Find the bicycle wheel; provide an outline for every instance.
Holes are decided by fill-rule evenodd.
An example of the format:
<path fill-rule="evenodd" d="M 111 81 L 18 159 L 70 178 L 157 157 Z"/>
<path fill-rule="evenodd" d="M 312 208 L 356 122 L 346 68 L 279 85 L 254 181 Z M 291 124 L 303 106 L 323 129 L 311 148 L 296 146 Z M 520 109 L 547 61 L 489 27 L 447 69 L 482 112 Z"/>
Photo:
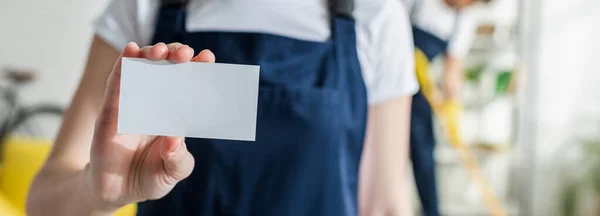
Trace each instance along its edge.
<path fill-rule="evenodd" d="M 16 113 L 18 113 L 11 123 L 8 129 L 8 135 L 12 136 L 37 139 L 48 140 L 53 141 L 56 137 L 60 126 L 62 122 L 62 118 L 65 111 L 60 107 L 52 105 L 44 105 L 23 108 Z"/>

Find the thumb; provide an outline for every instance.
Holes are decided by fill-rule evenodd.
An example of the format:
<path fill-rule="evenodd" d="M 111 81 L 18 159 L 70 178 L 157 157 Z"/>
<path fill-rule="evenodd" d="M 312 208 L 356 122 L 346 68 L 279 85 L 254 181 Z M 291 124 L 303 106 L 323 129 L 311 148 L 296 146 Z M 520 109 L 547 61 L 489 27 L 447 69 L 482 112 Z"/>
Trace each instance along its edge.
<path fill-rule="evenodd" d="M 194 158 L 188 150 L 184 141 L 184 137 L 165 137 L 165 142 L 161 144 L 160 151 L 160 155 L 163 160 L 163 163 L 167 179 L 166 178 L 167 182 L 174 184 L 186 178 L 190 175 L 193 170 L 194 166 Z"/>
<path fill-rule="evenodd" d="M 107 80 L 106 87 L 104 95 L 104 101 L 102 109 L 100 114 L 98 118 L 96 128 L 102 130 L 106 133 L 111 134 L 116 134 L 117 129 L 118 113 L 119 101 L 120 89 L 121 73 L 122 57 L 139 57 L 140 49 L 137 44 L 132 42 L 126 46 L 113 67 L 112 71 Z"/>

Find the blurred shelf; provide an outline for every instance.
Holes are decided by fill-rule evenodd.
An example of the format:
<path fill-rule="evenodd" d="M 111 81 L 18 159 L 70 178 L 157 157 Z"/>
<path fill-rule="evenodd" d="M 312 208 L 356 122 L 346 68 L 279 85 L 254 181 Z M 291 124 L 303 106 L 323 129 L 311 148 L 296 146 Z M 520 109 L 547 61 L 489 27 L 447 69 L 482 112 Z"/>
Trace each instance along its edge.
<path fill-rule="evenodd" d="M 508 35 L 501 37 L 503 38 L 498 38 L 498 36 L 488 35 L 477 35 L 473 40 L 470 51 L 475 53 L 488 52 L 512 48 L 514 47 L 510 46 L 516 42 L 516 38 L 512 35 Z M 510 33 L 505 34 L 512 34 L 512 32 L 508 32 Z"/>

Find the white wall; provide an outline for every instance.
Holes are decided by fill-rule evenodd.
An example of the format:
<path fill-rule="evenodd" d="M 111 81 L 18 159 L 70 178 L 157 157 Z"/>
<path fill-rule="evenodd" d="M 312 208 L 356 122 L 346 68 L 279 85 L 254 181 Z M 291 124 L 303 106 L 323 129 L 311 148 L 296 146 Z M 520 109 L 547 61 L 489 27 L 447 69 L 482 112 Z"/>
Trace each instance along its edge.
<path fill-rule="evenodd" d="M 92 21 L 104 8 L 109 0 L 63 0 L 59 1 L 45 0 L 0 0 L 0 63 L 0 67 L 10 66 L 32 68 L 39 72 L 38 80 L 35 84 L 25 88 L 22 95 L 25 102 L 30 103 L 45 101 L 53 102 L 66 106 L 70 100 L 71 96 L 75 89 L 83 69 L 87 55 L 87 51 L 92 33 Z"/>
<path fill-rule="evenodd" d="M 519 162 L 526 174 L 519 184 L 523 192 L 522 201 L 529 206 L 522 215 L 543 216 L 558 215 L 558 189 L 559 179 L 558 166 L 563 158 L 561 147 L 574 144 L 574 139 L 581 135 L 590 122 L 598 121 L 600 116 L 600 101 L 598 97 L 600 89 L 597 84 L 600 80 L 600 55 L 598 51 L 600 47 L 600 31 L 597 27 L 600 22 L 600 2 L 596 0 L 534 0 L 528 1 L 529 6 L 525 10 L 528 27 L 523 29 L 527 40 L 523 50 L 526 56 L 528 73 L 521 113 L 521 125 L 519 141 L 521 153 Z"/>

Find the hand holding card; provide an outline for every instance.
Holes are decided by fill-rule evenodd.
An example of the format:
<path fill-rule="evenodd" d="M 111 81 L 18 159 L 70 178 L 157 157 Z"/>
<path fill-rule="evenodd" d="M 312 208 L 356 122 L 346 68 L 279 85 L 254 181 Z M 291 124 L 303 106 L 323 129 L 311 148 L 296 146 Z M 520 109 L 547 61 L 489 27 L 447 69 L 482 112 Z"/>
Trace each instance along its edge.
<path fill-rule="evenodd" d="M 194 158 L 187 150 L 183 137 L 175 136 L 158 136 L 123 134 L 118 134 L 117 130 L 119 111 L 119 105 L 122 75 L 121 66 L 123 58 L 143 58 L 151 60 L 169 60 L 175 63 L 184 63 L 192 60 L 212 63 L 216 60 L 210 51 L 203 51 L 193 59 L 193 51 L 190 47 L 177 43 L 167 45 L 162 43 L 140 49 L 136 44 L 130 43 L 125 49 L 115 64 L 107 83 L 104 102 L 101 112 L 97 119 L 91 150 L 90 161 L 84 170 L 86 188 L 90 191 L 87 199 L 98 209 L 111 212 L 126 204 L 164 197 L 180 181 L 190 175 L 194 166 Z"/>

